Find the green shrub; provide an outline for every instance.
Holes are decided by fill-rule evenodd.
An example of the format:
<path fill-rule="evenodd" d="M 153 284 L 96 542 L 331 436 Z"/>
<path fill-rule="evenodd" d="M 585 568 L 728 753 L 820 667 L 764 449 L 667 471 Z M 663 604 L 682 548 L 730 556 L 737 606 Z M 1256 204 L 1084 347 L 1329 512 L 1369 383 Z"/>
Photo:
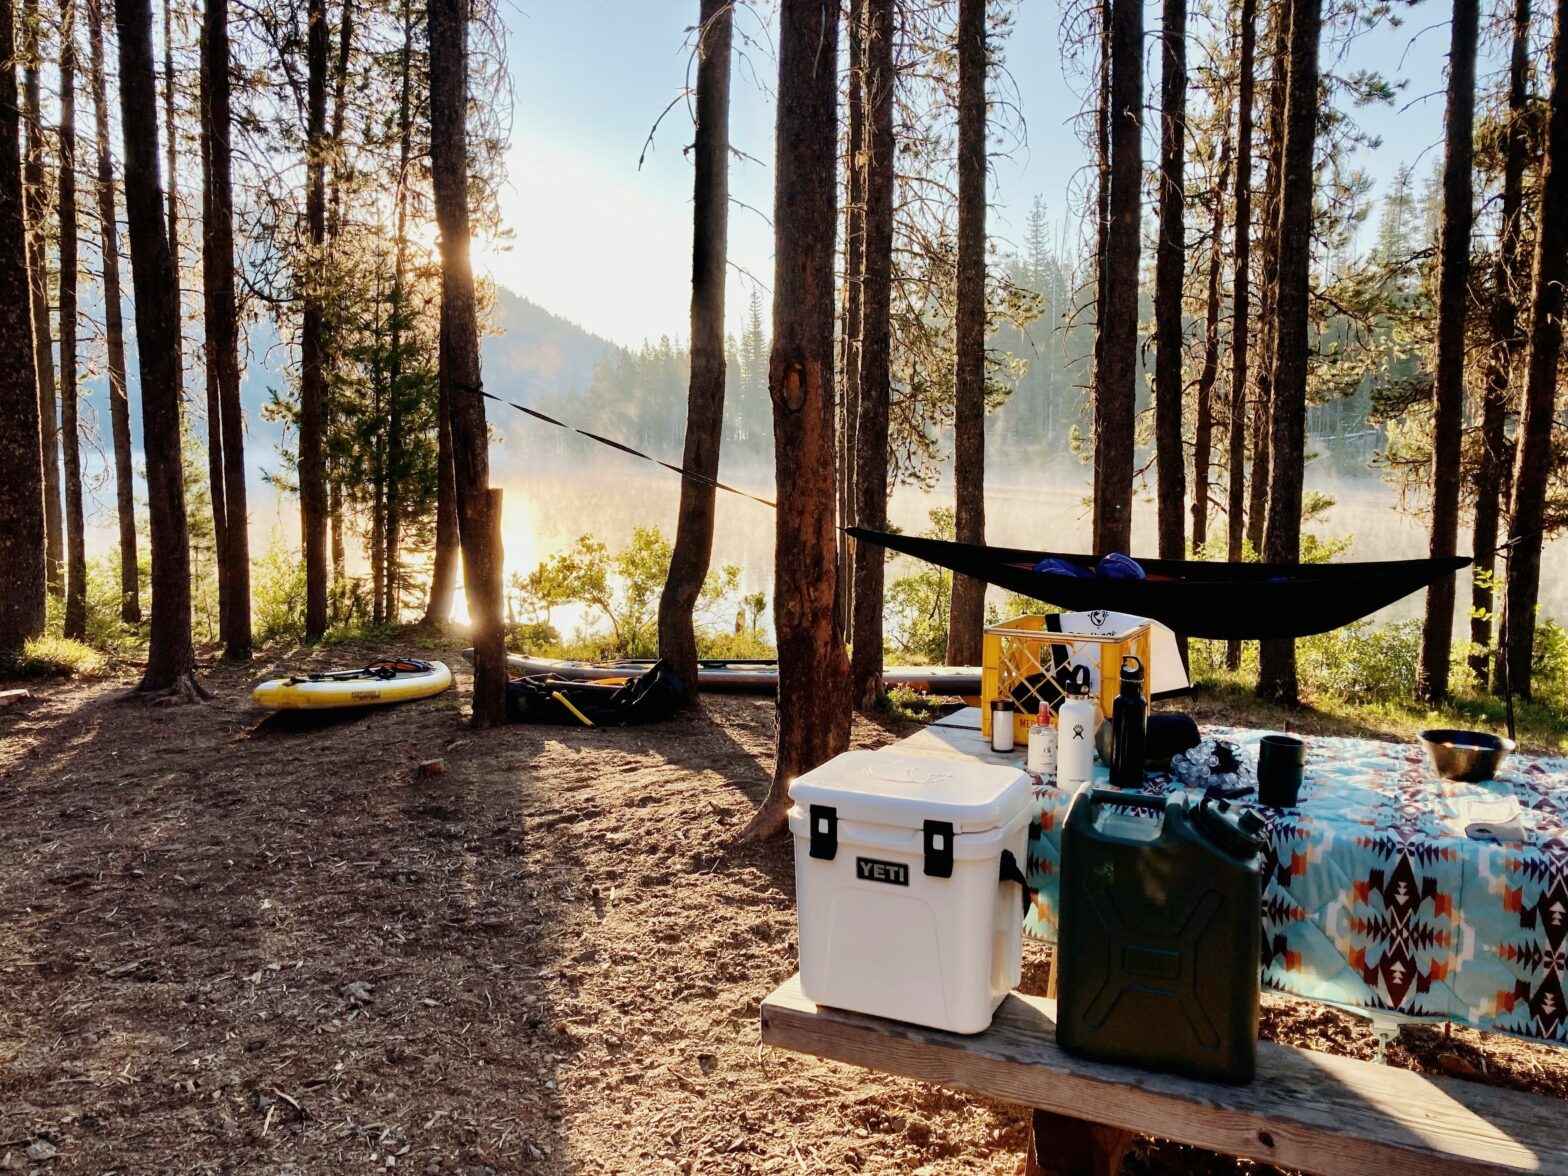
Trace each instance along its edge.
<path fill-rule="evenodd" d="M 258 642 L 303 636 L 305 625 L 306 577 L 302 554 L 290 548 L 276 533 L 265 553 L 253 563 L 252 586 L 252 620 L 254 637 Z"/>
<path fill-rule="evenodd" d="M 104 672 L 107 663 L 104 654 L 85 643 L 57 636 L 45 635 L 28 640 L 19 654 L 0 654 L 0 677 L 21 678 L 96 676 Z"/>

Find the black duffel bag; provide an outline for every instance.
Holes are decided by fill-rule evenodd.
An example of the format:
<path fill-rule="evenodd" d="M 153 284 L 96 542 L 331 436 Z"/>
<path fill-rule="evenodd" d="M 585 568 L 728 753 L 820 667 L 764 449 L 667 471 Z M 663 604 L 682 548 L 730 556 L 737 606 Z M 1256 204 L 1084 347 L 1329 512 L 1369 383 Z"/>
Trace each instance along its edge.
<path fill-rule="evenodd" d="M 687 694 L 679 676 L 661 659 L 645 672 L 618 684 L 586 682 L 545 675 L 516 678 L 507 683 L 507 709 L 512 721 L 571 725 L 616 726 L 635 725 L 664 720 L 674 715 L 684 703 Z"/>

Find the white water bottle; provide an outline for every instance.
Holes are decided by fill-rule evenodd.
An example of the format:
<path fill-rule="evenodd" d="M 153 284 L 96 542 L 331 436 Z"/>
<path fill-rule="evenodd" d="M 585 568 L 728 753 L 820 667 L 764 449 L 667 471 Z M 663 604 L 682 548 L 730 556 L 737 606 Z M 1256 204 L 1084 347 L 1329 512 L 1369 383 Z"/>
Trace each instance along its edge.
<path fill-rule="evenodd" d="M 1078 692 L 1066 698 L 1058 709 L 1058 744 L 1056 781 L 1061 788 L 1074 789 L 1090 782 L 1093 773 L 1094 741 L 1097 711 L 1095 705 L 1079 685 Z"/>
<path fill-rule="evenodd" d="M 1027 763 L 1027 770 L 1043 780 L 1055 778 L 1057 768 L 1057 733 L 1052 723 L 1050 710 L 1047 704 L 1040 703 L 1037 721 L 1029 730 Z"/>

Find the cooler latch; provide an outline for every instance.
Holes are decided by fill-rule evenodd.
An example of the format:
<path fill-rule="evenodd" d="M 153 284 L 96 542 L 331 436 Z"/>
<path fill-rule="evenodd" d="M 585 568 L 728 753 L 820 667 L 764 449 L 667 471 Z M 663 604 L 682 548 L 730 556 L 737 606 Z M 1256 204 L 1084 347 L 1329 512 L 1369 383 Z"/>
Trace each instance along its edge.
<path fill-rule="evenodd" d="M 931 877 L 950 878 L 953 872 L 953 825 L 949 822 L 926 820 L 923 826 L 924 856 L 924 874 Z"/>
<path fill-rule="evenodd" d="M 809 857 L 830 861 L 835 859 L 838 839 L 837 834 L 838 817 L 834 807 L 825 805 L 810 805 L 809 810 L 810 829 L 809 836 Z"/>

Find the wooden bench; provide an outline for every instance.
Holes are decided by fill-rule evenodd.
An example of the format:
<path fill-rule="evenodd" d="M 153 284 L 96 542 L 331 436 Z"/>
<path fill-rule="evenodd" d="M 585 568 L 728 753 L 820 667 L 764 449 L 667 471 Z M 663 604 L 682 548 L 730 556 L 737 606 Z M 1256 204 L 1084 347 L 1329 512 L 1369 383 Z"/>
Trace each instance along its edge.
<path fill-rule="evenodd" d="M 817 1006 L 803 999 L 797 975 L 770 994 L 761 1007 L 762 1040 L 772 1045 L 1038 1108 L 1030 1171 L 1072 1173 L 1113 1173 L 1134 1132 L 1326 1176 L 1424 1176 L 1441 1173 L 1568 1173 L 1568 1106 L 1561 1101 L 1264 1042 L 1259 1045 L 1257 1077 L 1247 1086 L 1226 1086 L 1084 1060 L 1065 1053 L 1054 1043 L 1055 1004 L 1049 1000 L 1012 994 L 1004 1001 L 986 1033 L 963 1036 Z M 1055 1131 L 1047 1138 L 1038 1111 Z"/>

